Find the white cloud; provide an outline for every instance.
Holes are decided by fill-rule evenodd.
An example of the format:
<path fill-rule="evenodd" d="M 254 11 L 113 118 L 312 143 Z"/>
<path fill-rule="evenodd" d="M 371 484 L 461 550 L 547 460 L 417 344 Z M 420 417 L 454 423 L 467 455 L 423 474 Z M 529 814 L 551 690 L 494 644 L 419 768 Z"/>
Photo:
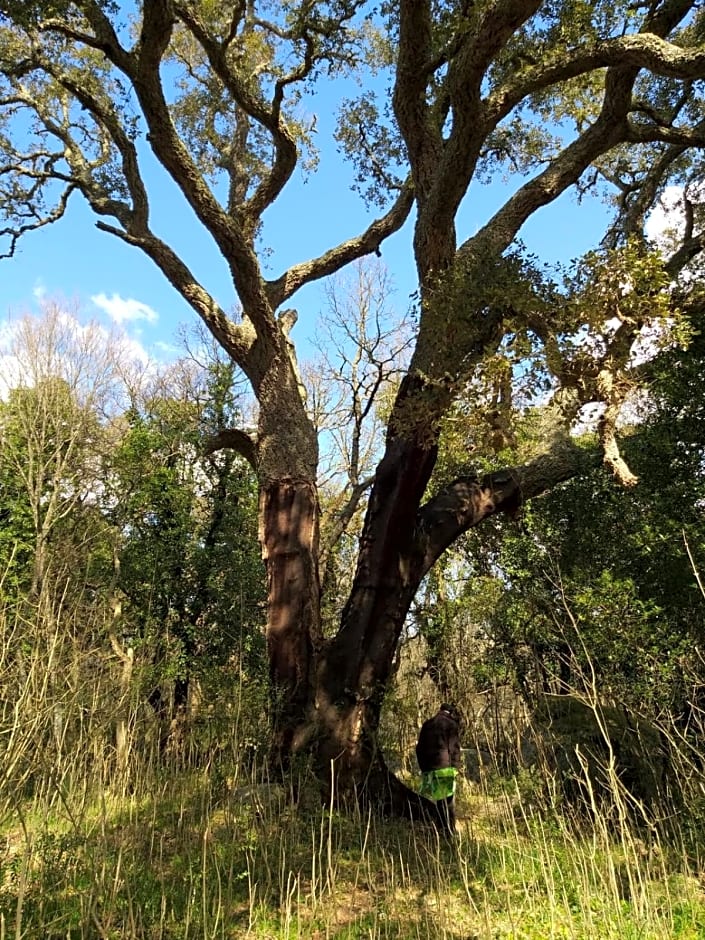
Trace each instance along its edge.
<path fill-rule="evenodd" d="M 100 309 L 104 311 L 115 323 L 120 324 L 141 320 L 145 320 L 150 323 L 155 323 L 158 319 L 158 314 L 146 304 L 133 298 L 123 298 L 118 294 L 114 293 L 109 297 L 103 293 L 91 296 L 91 301 Z"/>
<path fill-rule="evenodd" d="M 127 356 L 134 361 L 140 363 L 144 366 L 149 366 L 154 363 L 154 359 L 143 345 L 137 339 L 126 336 L 121 337 L 121 345 Z"/>
<path fill-rule="evenodd" d="M 82 322 L 77 315 L 41 301 L 42 313 L 28 314 L 18 318 L 0 315 L 0 401 L 6 401 L 10 390 L 21 385 L 32 386 L 46 374 L 61 375 L 74 387 L 85 387 L 91 395 L 95 385 L 101 383 L 119 398 L 122 394 L 122 376 L 131 373 L 145 375 L 156 368 L 156 360 L 139 340 L 129 335 L 123 326 L 108 327 L 95 321 Z"/>
<path fill-rule="evenodd" d="M 174 355 L 180 352 L 180 347 L 172 343 L 167 342 L 163 341 L 157 341 L 152 345 L 161 352 L 170 355 Z"/>

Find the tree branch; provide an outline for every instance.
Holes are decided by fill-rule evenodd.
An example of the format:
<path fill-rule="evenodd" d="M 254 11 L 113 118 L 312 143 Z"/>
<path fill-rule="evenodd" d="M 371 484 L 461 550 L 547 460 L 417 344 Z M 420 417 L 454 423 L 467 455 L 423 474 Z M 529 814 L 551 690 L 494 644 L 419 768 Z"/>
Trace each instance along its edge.
<path fill-rule="evenodd" d="M 55 32 L 70 40 L 94 49 L 103 53 L 122 71 L 127 74 L 131 70 L 132 62 L 130 53 L 123 48 L 112 25 L 98 4 L 90 0 L 83 4 L 86 18 L 94 30 L 94 35 L 71 27 L 63 20 L 51 18 L 42 21 L 39 28 L 39 32 Z"/>
<path fill-rule="evenodd" d="M 570 51 L 560 50 L 551 58 L 544 59 L 540 64 L 523 68 L 513 79 L 491 94 L 487 100 L 487 119 L 490 126 L 494 127 L 528 96 L 551 86 L 601 68 L 610 67 L 630 67 L 640 69 L 647 69 L 656 75 L 682 79 L 695 79 L 705 77 L 705 49 L 688 50 L 674 44 L 652 33 L 640 33 L 607 40 L 587 49 L 581 48 Z"/>
<path fill-rule="evenodd" d="M 44 69 L 62 85 L 109 135 L 121 157 L 123 175 L 132 199 L 132 210 L 129 220 L 129 224 L 140 229 L 146 228 L 149 214 L 149 203 L 146 189 L 140 172 L 136 146 L 126 132 L 114 108 L 106 101 L 101 101 L 95 96 L 90 94 L 86 86 L 79 85 L 69 77 L 57 69 L 49 62 L 44 62 Z M 121 211 L 122 204 L 98 194 L 98 187 L 91 181 L 85 180 L 81 187 L 92 208 L 99 214 L 113 214 L 123 225 L 128 222 L 125 212 Z M 78 152 L 76 147 L 71 151 Z"/>
<path fill-rule="evenodd" d="M 360 481 L 353 486 L 343 507 L 337 512 L 331 525 L 327 527 L 321 541 L 319 557 L 319 567 L 322 574 L 322 581 L 325 586 L 327 569 L 332 550 L 351 522 L 365 492 L 370 489 L 374 481 L 374 475 Z"/>
<path fill-rule="evenodd" d="M 157 265 L 172 285 L 191 306 L 225 350 L 254 382 L 261 382 L 261 377 L 251 362 L 250 352 L 257 337 L 250 321 L 245 320 L 238 326 L 231 321 L 207 291 L 203 288 L 183 261 L 168 245 L 148 231 L 136 234 L 115 227 L 99 221 L 96 226 L 101 230 L 114 235 L 129 244 L 141 248 Z"/>
<path fill-rule="evenodd" d="M 433 184 L 435 172 L 442 153 L 442 124 L 437 121 L 433 108 L 428 106 L 426 93 L 429 76 L 427 64 L 431 61 L 432 37 L 432 16 L 429 0 L 401 0 L 399 7 L 399 39 L 395 82 L 392 101 L 395 115 L 407 147 L 415 188 L 423 196 Z"/>
<path fill-rule="evenodd" d="M 691 128 L 667 126 L 637 122 L 629 120 L 625 143 L 666 143 L 679 146 L 683 148 L 692 147 L 700 148 L 705 147 L 705 120 L 699 122 Z"/>
<path fill-rule="evenodd" d="M 316 258 L 292 267 L 275 280 L 267 282 L 266 288 L 271 306 L 275 309 L 304 285 L 327 276 L 339 270 L 351 262 L 371 253 L 378 253 L 383 241 L 401 228 L 408 217 L 414 202 L 413 187 L 408 179 L 390 210 L 383 216 L 372 223 L 362 234 L 339 245 Z"/>
<path fill-rule="evenodd" d="M 527 464 L 488 474 L 479 479 L 475 476 L 461 477 L 452 482 L 419 509 L 416 528 L 418 542 L 423 559 L 422 576 L 427 573 L 440 556 L 458 537 L 490 516 L 500 513 L 514 514 L 523 503 L 550 490 L 557 485 L 600 465 L 601 455 L 597 449 L 588 451 L 578 446 L 570 438 L 561 438 L 551 450 Z"/>
<path fill-rule="evenodd" d="M 295 141 L 281 119 L 281 103 L 285 82 L 278 82 L 272 107 L 268 109 L 247 88 L 230 67 L 227 60 L 227 49 L 229 44 L 217 42 L 209 33 L 201 20 L 196 16 L 192 7 L 184 3 L 177 3 L 176 8 L 181 19 L 202 47 L 214 72 L 240 108 L 269 132 L 273 140 L 275 152 L 274 162 L 270 172 L 260 184 L 246 205 L 240 208 L 243 219 L 253 232 L 263 211 L 275 200 L 291 177 L 296 165 L 297 153 Z M 306 76 L 313 66 L 312 50 L 308 49 L 306 61 L 302 66 L 301 73 L 288 77 L 287 82 L 292 82 Z"/>
<path fill-rule="evenodd" d="M 227 262 L 238 294 L 263 340 L 276 335 L 276 325 L 262 288 L 260 268 L 251 240 L 252 234 L 244 232 L 219 203 L 176 130 L 165 98 L 160 71 L 162 56 L 171 35 L 174 23 L 167 0 L 154 0 L 154 3 L 146 4 L 139 50 L 138 66 L 134 86 L 149 128 L 149 140 L 155 154 L 184 195 L 197 217 L 213 238 Z"/>
<path fill-rule="evenodd" d="M 203 451 L 206 457 L 222 449 L 232 449 L 242 456 L 256 472 L 258 467 L 257 448 L 256 443 L 250 435 L 239 429 L 230 428 L 221 430 L 207 441 Z"/>
<path fill-rule="evenodd" d="M 59 220 L 65 213 L 71 194 L 78 188 L 76 184 L 70 182 L 62 193 L 53 209 L 40 216 L 35 211 L 30 212 L 35 216 L 34 221 L 21 223 L 0 229 L 0 237 L 9 236 L 10 243 L 8 251 L 0 253 L 0 259 L 12 258 L 16 250 L 17 244 L 22 236 L 28 232 L 36 230 Z M 4 169 L 0 169 L 1 176 Z"/>
<path fill-rule="evenodd" d="M 493 255 L 502 253 L 513 241 L 524 222 L 541 207 L 550 203 L 578 180 L 581 175 L 596 158 L 623 141 L 627 133 L 627 115 L 631 100 L 631 91 L 636 75 L 633 69 L 608 72 L 605 94 L 600 114 L 592 126 L 564 149 L 546 169 L 519 189 L 478 233 L 462 245 L 458 252 L 459 256 L 472 253 L 477 246 Z"/>
<path fill-rule="evenodd" d="M 472 41 L 467 43 L 450 63 L 446 85 L 453 115 L 453 122 L 443 153 L 437 176 L 442 183 L 442 199 L 449 204 L 449 210 L 454 216 L 457 206 L 465 193 L 479 153 L 479 140 L 486 138 L 489 128 L 481 94 L 482 84 L 488 67 L 497 53 L 517 30 L 532 17 L 541 5 L 540 0 L 496 0 L 489 7 L 482 19 Z"/>

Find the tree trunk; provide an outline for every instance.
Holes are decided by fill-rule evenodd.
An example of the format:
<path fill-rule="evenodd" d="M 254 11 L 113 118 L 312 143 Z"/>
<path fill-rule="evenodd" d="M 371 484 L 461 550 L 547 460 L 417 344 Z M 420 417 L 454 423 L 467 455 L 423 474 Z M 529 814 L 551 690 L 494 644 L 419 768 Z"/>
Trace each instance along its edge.
<path fill-rule="evenodd" d="M 268 596 L 267 642 L 270 672 L 273 693 L 274 759 L 281 769 L 286 769 L 292 753 L 298 749 L 297 738 L 306 724 L 312 696 L 313 657 L 320 640 L 320 595 L 317 564 L 319 512 L 316 487 L 308 481 L 282 480 L 262 488 L 260 499 L 260 539 L 267 572 Z"/>
<path fill-rule="evenodd" d="M 320 596 L 316 563 L 318 528 L 318 505 L 314 486 L 287 480 L 263 490 L 260 507 L 261 537 L 267 566 L 269 590 L 268 645 L 271 678 L 275 693 L 275 757 L 284 770 L 293 754 L 302 750 L 312 755 L 317 777 L 337 794 L 397 815 L 443 821 L 435 806 L 408 789 L 390 773 L 376 743 L 382 702 L 393 668 L 394 656 L 406 616 L 421 576 L 418 554 L 414 555 L 416 513 L 435 459 L 435 452 L 397 441 L 390 444 L 375 478 L 362 537 L 354 585 L 336 637 L 324 642 L 320 632 Z"/>
<path fill-rule="evenodd" d="M 457 479 L 421 506 L 436 459 L 435 435 L 414 422 L 402 435 L 389 434 L 385 454 L 376 471 L 361 537 L 353 585 L 336 636 L 324 641 L 321 630 L 318 570 L 318 502 L 315 484 L 302 474 L 261 484 L 260 537 L 268 574 L 268 647 L 274 706 L 275 758 L 279 770 L 286 770 L 293 755 L 301 751 L 312 757 L 318 778 L 337 793 L 397 815 L 430 818 L 443 823 L 437 808 L 406 787 L 389 772 L 376 740 L 384 696 L 393 673 L 395 655 L 409 608 L 425 574 L 459 534 L 496 511 L 514 511 L 522 501 L 573 475 L 579 465 L 576 448 L 510 471 Z M 424 389 L 407 376 L 398 395 L 398 412 L 414 420 L 416 409 L 402 410 L 412 396 Z"/>
<path fill-rule="evenodd" d="M 435 807 L 404 786 L 388 770 L 376 743 L 382 701 L 391 675 L 397 643 L 420 578 L 420 565 L 412 560 L 416 512 L 435 460 L 435 452 L 393 441 L 379 467 L 370 498 L 353 587 L 336 637 L 324 642 L 321 635 L 318 569 L 318 501 L 315 486 L 308 481 L 281 480 L 262 487 L 260 501 L 260 536 L 268 577 L 267 642 L 274 703 L 274 759 L 280 772 L 287 769 L 295 752 L 312 754 L 316 773 L 325 787 L 331 785 L 336 793 L 376 806 L 395 815 L 440 818 Z"/>

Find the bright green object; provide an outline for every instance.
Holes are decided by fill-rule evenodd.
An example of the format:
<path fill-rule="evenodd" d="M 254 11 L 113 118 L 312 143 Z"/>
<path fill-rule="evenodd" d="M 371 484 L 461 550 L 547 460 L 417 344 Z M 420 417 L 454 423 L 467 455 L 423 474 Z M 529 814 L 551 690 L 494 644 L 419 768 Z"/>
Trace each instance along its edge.
<path fill-rule="evenodd" d="M 457 770 L 452 767 L 448 767 L 422 773 L 422 778 L 420 791 L 420 795 L 432 800 L 437 801 L 453 796 L 455 792 L 456 778 Z"/>

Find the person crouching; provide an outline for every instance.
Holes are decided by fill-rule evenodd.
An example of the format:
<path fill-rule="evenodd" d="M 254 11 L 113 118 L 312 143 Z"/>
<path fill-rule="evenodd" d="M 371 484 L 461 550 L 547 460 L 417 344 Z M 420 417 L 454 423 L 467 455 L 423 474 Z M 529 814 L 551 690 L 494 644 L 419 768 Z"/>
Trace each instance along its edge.
<path fill-rule="evenodd" d="M 421 727 L 416 747 L 416 756 L 422 776 L 420 794 L 429 799 L 442 805 L 444 821 L 450 833 L 455 832 L 456 824 L 454 801 L 457 771 L 460 765 L 461 756 L 459 715 L 453 706 L 443 703 L 436 715 L 426 720 Z"/>

